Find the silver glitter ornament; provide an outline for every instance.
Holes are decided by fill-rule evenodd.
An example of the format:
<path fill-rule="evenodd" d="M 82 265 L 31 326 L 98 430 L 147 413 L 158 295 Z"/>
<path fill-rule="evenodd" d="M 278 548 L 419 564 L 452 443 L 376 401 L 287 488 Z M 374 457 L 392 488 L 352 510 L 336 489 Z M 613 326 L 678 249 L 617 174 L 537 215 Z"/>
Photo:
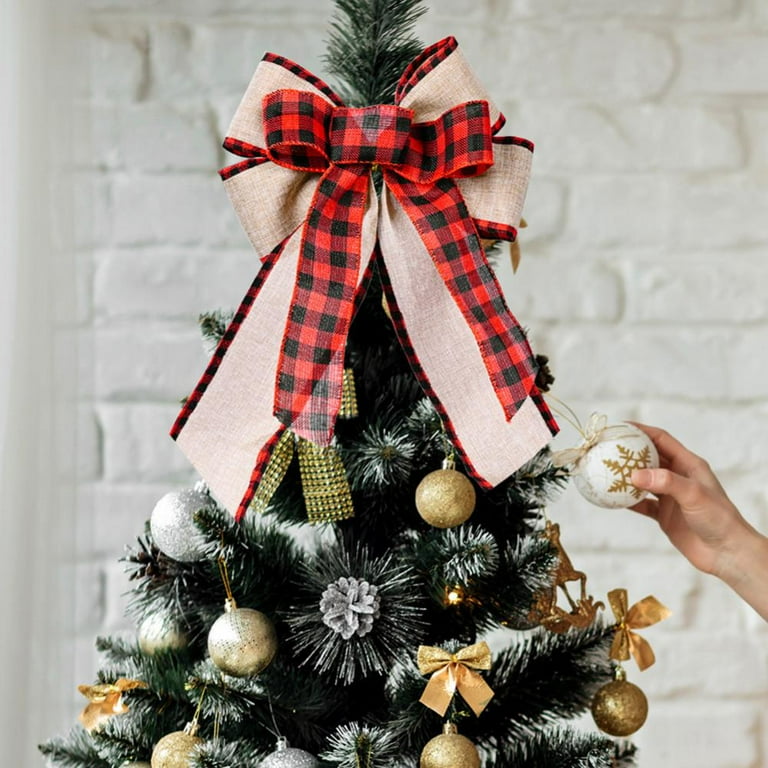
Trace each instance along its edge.
<path fill-rule="evenodd" d="M 283 736 L 278 739 L 275 751 L 266 756 L 259 764 L 258 768 L 318 768 L 319 762 L 317 758 L 307 751 L 296 748 L 290 747 L 287 741 Z"/>
<path fill-rule="evenodd" d="M 276 631 L 271 621 L 265 614 L 253 609 L 236 607 L 233 601 L 228 600 L 226 604 L 226 612 L 216 620 L 209 631 L 208 640 L 208 652 L 214 664 L 227 674 L 237 677 L 245 677 L 257 675 L 268 666 L 276 654 L 278 646 Z"/>
<path fill-rule="evenodd" d="M 168 493 L 159 500 L 153 510 L 150 520 L 152 538 L 160 550 L 171 558 L 183 562 L 194 562 L 204 559 L 207 540 L 195 524 L 194 515 L 200 510 L 214 510 L 214 503 L 209 496 L 197 489 L 187 489 L 181 491 Z"/>
<path fill-rule="evenodd" d="M 127 762 L 122 764 L 121 768 L 151 768 L 151 764 L 147 762 Z"/>
<path fill-rule="evenodd" d="M 139 646 L 143 653 L 151 655 L 171 650 L 182 650 L 188 646 L 188 637 L 173 616 L 166 612 L 160 611 L 150 614 L 141 624 L 138 631 L 138 638 Z"/>

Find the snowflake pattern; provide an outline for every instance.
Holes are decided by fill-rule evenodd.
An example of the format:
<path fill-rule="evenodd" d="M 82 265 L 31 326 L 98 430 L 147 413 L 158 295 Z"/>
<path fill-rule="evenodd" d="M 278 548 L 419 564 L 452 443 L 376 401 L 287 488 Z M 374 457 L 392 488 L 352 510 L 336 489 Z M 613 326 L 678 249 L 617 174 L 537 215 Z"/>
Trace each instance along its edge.
<path fill-rule="evenodd" d="M 617 493 L 628 492 L 638 500 L 642 498 L 643 492 L 631 484 L 630 479 L 632 470 L 648 468 L 651 464 L 651 455 L 650 450 L 647 446 L 637 452 L 631 450 L 622 445 L 618 444 L 617 449 L 619 460 L 603 459 L 605 465 L 616 478 L 606 491 Z"/>

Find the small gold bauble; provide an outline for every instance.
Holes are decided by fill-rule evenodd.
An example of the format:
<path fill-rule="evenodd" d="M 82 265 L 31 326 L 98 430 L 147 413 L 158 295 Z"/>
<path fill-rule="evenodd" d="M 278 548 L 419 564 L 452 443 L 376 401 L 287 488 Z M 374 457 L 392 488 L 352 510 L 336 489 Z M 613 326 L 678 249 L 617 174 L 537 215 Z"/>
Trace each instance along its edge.
<path fill-rule="evenodd" d="M 433 738 L 425 745 L 420 758 L 420 768 L 480 768 L 480 758 L 476 746 L 466 737 L 456 732 L 456 726 L 447 723 L 442 734 Z"/>
<path fill-rule="evenodd" d="M 472 483 L 465 475 L 451 468 L 444 468 L 432 472 L 423 478 L 416 490 L 415 503 L 420 516 L 429 524 L 438 528 L 452 528 L 465 522 L 472 515 L 475 505 L 475 491 Z"/>
<path fill-rule="evenodd" d="M 611 736 L 622 737 L 630 735 L 637 731 L 646 721 L 648 710 L 647 698 L 639 687 L 623 679 L 617 679 L 600 688 L 595 694 L 591 707 L 594 720 L 600 729 Z"/>
<path fill-rule="evenodd" d="M 203 743 L 203 739 L 185 730 L 168 734 L 159 740 L 155 746 L 151 758 L 151 768 L 187 768 L 196 746 Z"/>
<path fill-rule="evenodd" d="M 138 631 L 138 639 L 140 650 L 148 656 L 173 650 L 181 650 L 187 647 L 188 639 L 186 634 L 173 616 L 164 612 L 156 612 L 149 615 L 141 624 Z"/>
<path fill-rule="evenodd" d="M 247 608 L 233 608 L 229 603 L 227 612 L 218 618 L 209 631 L 208 640 L 208 652 L 213 662 L 225 673 L 237 677 L 246 677 L 256 675 L 266 668 L 275 656 L 278 646 L 277 636 L 273 623 L 266 615 L 256 610 Z"/>

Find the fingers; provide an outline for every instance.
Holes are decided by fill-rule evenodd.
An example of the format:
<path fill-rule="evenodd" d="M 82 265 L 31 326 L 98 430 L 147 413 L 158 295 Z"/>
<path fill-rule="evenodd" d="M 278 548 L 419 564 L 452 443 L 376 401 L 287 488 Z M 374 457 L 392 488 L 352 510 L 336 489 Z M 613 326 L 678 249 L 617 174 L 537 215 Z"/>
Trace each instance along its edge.
<path fill-rule="evenodd" d="M 690 508 L 699 505 L 702 500 L 702 491 L 700 483 L 668 469 L 659 468 L 635 470 L 632 474 L 630 482 L 638 488 L 649 491 L 656 495 L 669 495 L 682 507 Z"/>
<path fill-rule="evenodd" d="M 642 515 L 658 521 L 659 512 L 658 501 L 651 499 L 645 499 L 629 508 Z"/>
<path fill-rule="evenodd" d="M 689 450 L 675 438 L 663 429 L 635 422 L 630 422 L 649 436 L 658 450 L 662 466 L 680 474 L 690 477 L 695 477 L 703 482 L 707 482 L 712 474 L 708 464 L 699 456 Z"/>

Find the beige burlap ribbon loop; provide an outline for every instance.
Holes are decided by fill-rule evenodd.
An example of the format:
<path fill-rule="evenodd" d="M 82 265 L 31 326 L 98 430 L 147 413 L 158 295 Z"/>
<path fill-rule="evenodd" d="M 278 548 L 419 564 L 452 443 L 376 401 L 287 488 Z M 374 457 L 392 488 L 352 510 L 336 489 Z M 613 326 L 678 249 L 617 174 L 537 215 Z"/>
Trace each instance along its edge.
<path fill-rule="evenodd" d="M 419 646 L 417 662 L 420 671 L 423 675 L 432 674 L 419 701 L 442 716 L 447 710 L 454 695 L 458 692 L 478 717 L 494 696 L 493 691 L 476 669 L 487 670 L 491 668 L 491 654 L 489 646 L 484 641 L 463 648 L 456 653 L 450 653 L 438 647 L 426 646 Z"/>
<path fill-rule="evenodd" d="M 514 240 L 527 188 L 532 152 L 530 141 L 495 136 L 505 120 L 469 68 L 454 39 L 449 38 L 427 48 L 402 75 L 393 104 L 348 110 L 324 82 L 294 63 L 270 53 L 261 61 L 233 119 L 225 146 L 246 159 L 221 171 L 228 194 L 248 236 L 264 264 L 196 389 L 188 399 L 171 433 L 219 501 L 239 517 L 247 510 L 284 427 L 320 446 L 329 445 L 342 400 L 345 341 L 354 306 L 366 289 L 373 258 L 378 259 L 396 330 L 424 389 L 441 412 L 449 436 L 469 474 L 485 489 L 497 485 L 544 447 L 558 428 L 535 386 L 536 365 L 521 328 L 508 309 L 480 244 L 480 238 Z M 329 213 L 343 201 L 338 184 L 353 189 L 353 216 L 346 222 Z M 384 180 L 378 197 L 370 170 L 376 165 Z M 317 262 L 318 243 L 330 255 L 328 264 Z M 334 280 L 335 268 L 344 270 L 343 290 Z M 334 137 L 353 135 L 356 141 L 333 144 Z M 306 347 L 309 338 L 326 348 Z"/>

